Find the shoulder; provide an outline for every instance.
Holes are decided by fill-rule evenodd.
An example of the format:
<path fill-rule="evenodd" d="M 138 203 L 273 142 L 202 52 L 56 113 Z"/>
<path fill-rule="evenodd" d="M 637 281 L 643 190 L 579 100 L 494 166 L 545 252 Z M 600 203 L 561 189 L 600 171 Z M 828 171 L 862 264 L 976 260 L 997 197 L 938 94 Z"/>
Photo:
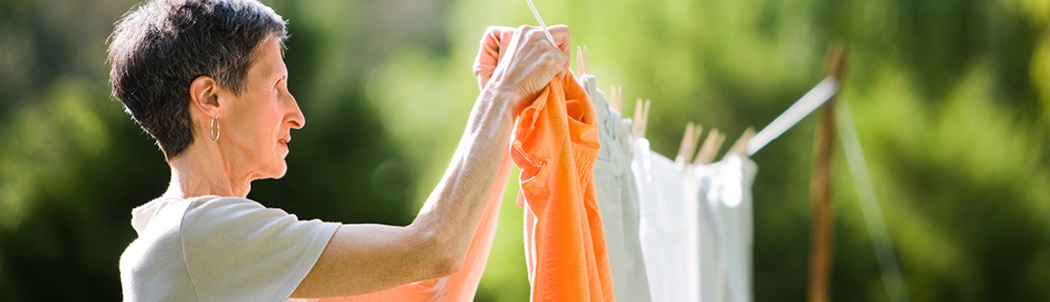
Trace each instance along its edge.
<path fill-rule="evenodd" d="M 257 202 L 246 198 L 209 196 L 167 202 L 150 208 L 148 225 L 139 239 L 132 243 L 121 257 L 120 267 L 125 300 L 168 300 L 175 301 L 198 300 L 277 301 L 286 299 L 309 271 L 340 224 L 315 220 L 301 221 L 296 216 L 275 208 L 268 208 Z"/>
<path fill-rule="evenodd" d="M 256 201 L 240 197 L 231 197 L 205 196 L 186 200 L 188 203 L 185 214 L 186 218 L 194 218 L 197 216 L 212 216 L 221 214 L 249 212 L 268 209 Z"/>
<path fill-rule="evenodd" d="M 234 231 L 262 227 L 263 224 L 281 221 L 288 223 L 299 221 L 296 216 L 277 208 L 269 208 L 253 200 L 240 197 L 226 197 L 209 196 L 189 200 L 181 223 L 183 236 L 190 237 L 197 235 L 213 236 Z"/>
<path fill-rule="evenodd" d="M 187 247 L 206 247 L 211 246 L 226 247 L 234 243 L 247 244 L 260 240 L 293 240 L 298 235 L 316 232 L 334 232 L 333 226 L 338 225 L 317 220 L 300 221 L 297 216 L 277 208 L 268 208 L 257 202 L 246 198 L 236 197 L 209 197 L 190 200 L 185 211 L 180 231 Z"/>
<path fill-rule="evenodd" d="M 140 236 L 126 248 L 119 261 L 119 267 L 123 293 L 125 300 L 196 300 L 197 296 L 191 281 L 189 272 L 184 261 L 183 240 L 180 230 L 187 200 L 178 199 L 158 199 L 133 210 L 133 225 Z"/>
<path fill-rule="evenodd" d="M 266 207 L 252 200 L 238 197 L 212 197 L 192 200 L 185 211 L 181 229 L 186 264 L 190 275 L 201 297 L 213 297 L 219 300 L 285 300 L 309 271 L 340 224 L 323 222 L 319 220 L 303 220 L 280 209 Z"/>

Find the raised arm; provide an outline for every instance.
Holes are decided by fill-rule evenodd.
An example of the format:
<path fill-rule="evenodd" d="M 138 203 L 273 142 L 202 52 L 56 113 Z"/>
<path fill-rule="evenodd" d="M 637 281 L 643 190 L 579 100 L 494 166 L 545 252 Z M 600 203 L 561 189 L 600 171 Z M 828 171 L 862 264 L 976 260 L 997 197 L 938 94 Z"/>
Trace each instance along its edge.
<path fill-rule="evenodd" d="M 415 301 L 472 301 L 481 278 L 493 241 L 500 209 L 503 189 L 506 185 L 510 170 L 511 164 L 509 157 L 505 157 L 502 161 L 498 179 L 486 203 L 486 208 L 483 213 L 480 224 L 474 234 L 460 270 L 446 277 L 425 280 L 366 294 L 333 298 L 316 299 L 320 302 Z"/>
<path fill-rule="evenodd" d="M 450 165 L 439 184 L 431 194 L 413 223 L 404 227 L 369 224 L 344 224 L 333 236 L 310 272 L 293 293 L 293 297 L 325 297 L 354 295 L 374 292 L 417 281 L 446 276 L 460 270 L 488 199 L 492 195 L 505 159 L 515 115 L 529 101 L 533 99 L 554 76 L 563 71 L 568 61 L 567 46 L 556 49 L 546 41 L 542 32 L 537 28 L 523 26 L 513 31 L 510 41 L 496 51 L 498 61 L 490 78 L 480 82 L 483 88 L 472 109 L 465 131 Z M 562 26 L 550 28 L 557 41 L 568 44 L 569 28 Z"/>

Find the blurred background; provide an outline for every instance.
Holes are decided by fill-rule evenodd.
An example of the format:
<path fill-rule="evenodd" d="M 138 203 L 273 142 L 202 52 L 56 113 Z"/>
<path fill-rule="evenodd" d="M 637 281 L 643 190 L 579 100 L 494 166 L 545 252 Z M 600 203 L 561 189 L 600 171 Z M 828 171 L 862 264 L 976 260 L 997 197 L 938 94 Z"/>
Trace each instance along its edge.
<path fill-rule="evenodd" d="M 652 98 L 648 136 L 657 152 L 674 155 L 687 120 L 727 131 L 731 142 L 748 126 L 762 128 L 821 79 L 823 59 L 829 40 L 847 44 L 851 58 L 841 99 L 851 107 L 910 298 L 914 301 L 1050 301 L 1050 26 L 1049 0 L 740 0 L 607 0 L 535 1 L 547 24 L 569 24 L 575 45 L 588 45 L 591 69 L 602 89 L 623 84 L 627 100 Z M 455 0 L 451 1 L 264 0 L 291 23 L 286 60 L 290 73 L 290 87 L 310 122 L 296 133 L 285 179 L 256 181 L 249 197 L 308 219 L 408 224 L 448 164 L 478 90 L 470 68 L 486 25 L 536 24 L 524 1 Z M 163 193 L 170 175 L 161 153 L 109 94 L 105 48 L 112 26 L 137 0 L 0 0 L 0 301 L 120 300 L 117 258 L 136 235 L 129 224 L 131 209 Z M 754 186 L 754 292 L 757 301 L 798 301 L 806 298 L 811 208 L 809 185 L 817 118 L 808 118 L 753 157 L 760 169 Z M 835 242 L 831 286 L 834 300 L 881 301 L 887 297 L 840 147 L 836 146 L 833 176 Z M 512 201 L 518 189 L 513 183 L 507 190 L 495 246 L 477 296 L 477 301 L 528 301 L 528 286 L 522 247 L 521 210 Z"/>

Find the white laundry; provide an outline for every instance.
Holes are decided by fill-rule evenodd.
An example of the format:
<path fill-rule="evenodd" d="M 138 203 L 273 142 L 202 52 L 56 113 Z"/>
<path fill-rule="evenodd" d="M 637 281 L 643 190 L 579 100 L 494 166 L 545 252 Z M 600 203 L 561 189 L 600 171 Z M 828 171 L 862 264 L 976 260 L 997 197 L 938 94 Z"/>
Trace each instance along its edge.
<path fill-rule="evenodd" d="M 752 301 L 752 249 L 753 243 L 752 202 L 751 187 L 758 167 L 754 162 L 742 155 L 731 155 L 721 161 L 708 165 L 695 166 L 693 172 L 700 182 L 700 186 L 697 195 L 701 205 L 699 230 L 701 250 L 700 256 L 701 294 L 701 301 L 722 301 L 743 302 Z"/>
<path fill-rule="evenodd" d="M 634 160 L 632 164 L 639 190 L 640 232 L 643 253 L 653 301 L 699 301 L 700 287 L 699 260 L 699 195 L 700 181 L 693 173 L 686 173 L 686 166 L 677 164 L 673 161 L 650 150 L 648 139 L 636 138 L 634 144 Z"/>
<path fill-rule="evenodd" d="M 679 164 L 650 150 L 648 140 L 636 139 L 634 143 L 634 159 L 632 165 L 638 186 L 641 219 L 640 232 L 643 253 L 653 301 L 752 302 L 752 266 L 753 223 L 751 186 L 758 166 L 745 156 L 731 155 L 716 163 L 695 166 Z"/>
<path fill-rule="evenodd" d="M 587 91 L 592 100 L 598 118 L 600 149 L 598 158 L 594 165 L 596 195 L 602 219 L 615 298 L 621 301 L 650 301 L 649 285 L 639 237 L 639 215 L 638 194 L 634 177 L 631 169 L 632 155 L 630 121 L 623 119 L 619 113 L 609 107 L 604 94 L 596 86 L 596 76 L 583 74 L 580 78 L 580 83 Z"/>

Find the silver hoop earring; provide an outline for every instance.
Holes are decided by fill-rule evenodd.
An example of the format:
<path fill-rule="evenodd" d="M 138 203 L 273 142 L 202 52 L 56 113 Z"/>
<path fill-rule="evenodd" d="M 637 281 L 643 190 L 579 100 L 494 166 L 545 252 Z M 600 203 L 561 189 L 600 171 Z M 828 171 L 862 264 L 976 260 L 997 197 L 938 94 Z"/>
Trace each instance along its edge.
<path fill-rule="evenodd" d="M 218 117 L 213 117 L 212 119 L 210 132 L 210 136 L 211 140 L 216 141 L 219 139 L 220 135 L 220 128 L 218 120 Z"/>

